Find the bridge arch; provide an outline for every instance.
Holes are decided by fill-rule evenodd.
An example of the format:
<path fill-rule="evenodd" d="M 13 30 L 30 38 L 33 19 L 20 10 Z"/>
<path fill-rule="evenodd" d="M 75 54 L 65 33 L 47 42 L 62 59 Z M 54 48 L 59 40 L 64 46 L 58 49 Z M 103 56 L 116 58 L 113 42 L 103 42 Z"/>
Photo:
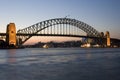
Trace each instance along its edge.
<path fill-rule="evenodd" d="M 18 30 L 17 33 L 20 34 L 32 34 L 28 36 L 18 36 L 23 40 L 19 43 L 22 44 L 28 40 L 28 39 L 32 37 L 32 35 L 36 34 L 41 31 L 51 26 L 57 25 L 60 24 L 64 24 L 71 25 L 80 29 L 86 33 L 88 35 L 86 36 L 96 37 L 100 37 L 100 33 L 95 29 L 91 26 L 81 21 L 75 19 L 67 18 L 54 18 L 56 19 L 52 19 L 40 22 L 26 28 Z"/>

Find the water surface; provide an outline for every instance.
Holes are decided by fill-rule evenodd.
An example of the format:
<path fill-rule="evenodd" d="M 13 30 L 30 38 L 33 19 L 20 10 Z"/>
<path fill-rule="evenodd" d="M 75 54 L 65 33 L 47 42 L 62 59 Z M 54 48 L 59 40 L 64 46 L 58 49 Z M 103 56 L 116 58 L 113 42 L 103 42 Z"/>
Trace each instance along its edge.
<path fill-rule="evenodd" d="M 4 50 L 0 50 L 0 80 L 120 80 L 120 48 L 51 48 L 47 49 L 37 48 L 28 48 L 24 49 L 14 49 Z"/>

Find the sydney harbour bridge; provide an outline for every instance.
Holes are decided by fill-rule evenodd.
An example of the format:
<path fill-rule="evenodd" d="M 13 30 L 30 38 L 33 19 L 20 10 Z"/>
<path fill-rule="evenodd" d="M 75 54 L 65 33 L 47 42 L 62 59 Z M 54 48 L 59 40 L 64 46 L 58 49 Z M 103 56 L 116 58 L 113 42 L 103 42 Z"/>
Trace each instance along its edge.
<path fill-rule="evenodd" d="M 44 21 L 40 22 L 30 26 L 23 29 L 18 29 L 20 30 L 16 31 L 16 28 L 14 23 L 11 23 L 7 25 L 6 33 L 0 33 L 0 36 L 5 36 L 6 39 L 5 42 L 7 46 L 21 46 L 23 44 L 29 39 L 34 36 L 56 36 L 71 37 L 88 38 L 94 39 L 96 42 L 97 43 L 101 45 L 107 45 L 105 46 L 109 47 L 113 44 L 117 44 L 120 43 L 120 40 L 118 39 L 110 38 L 110 34 L 107 30 L 105 35 L 103 32 L 100 32 L 95 29 L 91 26 L 81 21 L 75 19 L 67 18 L 54 18 L 56 19 L 51 19 Z M 84 35 L 82 34 L 80 33 L 84 33 Z"/>

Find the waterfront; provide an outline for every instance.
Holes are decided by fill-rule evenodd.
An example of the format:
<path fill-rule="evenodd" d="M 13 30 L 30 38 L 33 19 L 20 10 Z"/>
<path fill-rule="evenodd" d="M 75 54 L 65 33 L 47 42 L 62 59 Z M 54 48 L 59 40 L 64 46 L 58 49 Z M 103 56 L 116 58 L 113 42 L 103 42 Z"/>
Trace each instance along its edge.
<path fill-rule="evenodd" d="M 14 49 L 4 50 L 0 50 L 0 80 L 120 80 L 120 75 L 119 77 L 120 71 L 120 48 L 50 48 L 46 49 L 40 48 L 27 48 L 25 49 Z"/>

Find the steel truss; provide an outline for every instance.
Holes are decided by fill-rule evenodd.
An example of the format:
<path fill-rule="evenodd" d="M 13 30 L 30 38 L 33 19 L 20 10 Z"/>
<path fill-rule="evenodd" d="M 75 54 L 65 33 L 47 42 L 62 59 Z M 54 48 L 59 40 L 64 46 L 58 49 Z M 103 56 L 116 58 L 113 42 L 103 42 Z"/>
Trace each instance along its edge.
<path fill-rule="evenodd" d="M 46 29 L 47 29 L 47 32 L 44 31 L 44 34 L 49 34 L 47 33 L 51 34 L 55 34 L 59 33 L 59 34 L 63 35 L 68 32 L 69 32 L 68 34 L 69 35 L 76 35 L 74 34 L 75 33 L 71 34 L 70 31 L 76 32 L 74 31 L 76 30 L 77 33 L 78 31 L 75 29 L 73 29 L 75 28 L 80 29 L 86 33 L 88 35 L 86 36 L 93 37 L 100 37 L 100 33 L 95 29 L 87 24 L 78 20 L 69 18 L 55 18 L 57 19 L 52 19 L 40 22 L 36 24 L 30 26 L 23 29 L 18 30 L 17 33 L 18 34 L 32 34 L 28 36 L 20 36 L 20 35 L 18 36 L 19 42 L 19 44 L 23 44 L 25 42 L 30 38 L 33 36 L 31 35 L 40 34 L 41 34 L 42 31 Z M 56 25 L 59 26 L 57 29 L 58 32 L 54 32 L 57 30 L 55 30 Z M 73 27 L 71 31 L 71 29 L 72 28 L 68 26 L 74 26 L 74 28 Z M 69 29 L 69 31 L 67 29 L 68 27 Z M 52 26 L 53 26 L 55 27 L 51 27 Z M 78 35 L 80 34 L 75 34 Z M 53 29 L 51 28 L 55 28 Z M 66 28 L 65 27 L 66 25 Z M 64 31 L 61 31 L 62 30 Z"/>

